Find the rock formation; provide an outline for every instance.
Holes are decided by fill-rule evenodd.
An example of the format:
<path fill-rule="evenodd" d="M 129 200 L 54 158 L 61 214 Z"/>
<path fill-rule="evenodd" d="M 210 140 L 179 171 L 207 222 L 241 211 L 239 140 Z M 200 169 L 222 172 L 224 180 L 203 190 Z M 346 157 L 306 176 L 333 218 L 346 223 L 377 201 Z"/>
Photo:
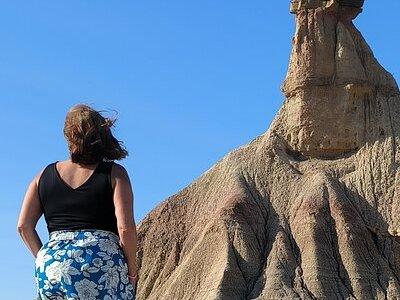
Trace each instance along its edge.
<path fill-rule="evenodd" d="M 351 21 L 361 12 L 361 8 L 344 4 L 352 1 L 340 1 L 333 6 L 326 7 L 327 1 L 318 1 L 324 4 L 311 7 L 297 6 L 292 10 L 296 15 L 296 30 L 287 75 L 282 87 L 286 99 L 267 131 L 249 143 L 229 153 L 187 187 L 157 205 L 138 225 L 138 252 L 139 276 L 137 299 L 197 299 L 400 299 L 400 174 L 399 170 L 400 94 L 395 80 L 375 59 L 371 50 Z"/>

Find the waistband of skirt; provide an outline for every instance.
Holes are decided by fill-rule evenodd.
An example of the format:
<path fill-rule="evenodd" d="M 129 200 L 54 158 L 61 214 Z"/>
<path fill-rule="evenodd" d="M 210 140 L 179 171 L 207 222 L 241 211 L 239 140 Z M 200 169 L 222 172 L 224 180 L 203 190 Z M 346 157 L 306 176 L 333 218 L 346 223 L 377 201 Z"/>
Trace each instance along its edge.
<path fill-rule="evenodd" d="M 104 238 L 109 239 L 119 244 L 119 236 L 115 233 L 111 231 L 99 229 L 75 229 L 71 230 L 67 229 L 65 230 L 58 230 L 50 232 L 49 237 L 49 241 L 56 240 L 70 240 L 89 239 Z"/>

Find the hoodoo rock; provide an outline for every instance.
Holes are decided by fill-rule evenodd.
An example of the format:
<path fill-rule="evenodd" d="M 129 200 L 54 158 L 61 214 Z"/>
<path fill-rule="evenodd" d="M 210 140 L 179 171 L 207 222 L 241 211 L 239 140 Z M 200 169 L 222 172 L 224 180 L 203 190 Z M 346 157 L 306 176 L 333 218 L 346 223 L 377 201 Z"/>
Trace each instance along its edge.
<path fill-rule="evenodd" d="M 187 187 L 157 205 L 138 225 L 138 255 L 139 275 L 137 299 L 197 299 L 400 299 L 400 174 L 399 170 L 400 94 L 395 80 L 378 62 L 364 39 L 351 21 L 361 12 L 362 1 L 344 1 L 292 1 L 292 10 L 296 18 L 296 30 L 287 75 L 282 87 L 286 99 L 267 131 L 249 143 L 229 153 Z"/>

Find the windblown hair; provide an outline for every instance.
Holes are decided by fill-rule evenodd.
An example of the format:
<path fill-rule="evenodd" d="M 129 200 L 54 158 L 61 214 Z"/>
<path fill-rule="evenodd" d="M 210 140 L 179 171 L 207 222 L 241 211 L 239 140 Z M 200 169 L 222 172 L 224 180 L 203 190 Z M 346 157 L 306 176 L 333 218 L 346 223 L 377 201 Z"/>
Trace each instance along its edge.
<path fill-rule="evenodd" d="M 66 115 L 63 132 L 67 141 L 72 162 L 83 164 L 94 164 L 106 160 L 120 160 L 128 156 L 128 152 L 123 145 L 123 143 L 115 138 L 111 132 L 111 128 L 116 121 L 116 118 L 112 119 L 102 116 L 100 112 L 84 104 L 77 104 L 70 108 Z"/>

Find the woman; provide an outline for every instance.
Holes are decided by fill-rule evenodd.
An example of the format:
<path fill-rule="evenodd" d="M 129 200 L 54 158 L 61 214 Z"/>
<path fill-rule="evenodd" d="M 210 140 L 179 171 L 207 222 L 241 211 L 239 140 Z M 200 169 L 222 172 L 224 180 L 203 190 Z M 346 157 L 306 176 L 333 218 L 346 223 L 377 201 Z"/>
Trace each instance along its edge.
<path fill-rule="evenodd" d="M 112 135 L 111 127 L 115 121 L 104 117 L 97 111 L 83 103 L 72 107 L 65 116 L 64 135 L 67 141 L 70 155 L 69 160 L 52 162 L 39 172 L 29 185 L 24 198 L 18 221 L 17 229 L 22 239 L 35 257 L 35 281 L 37 285 L 39 299 L 82 299 L 89 300 L 134 299 L 136 295 L 137 269 L 136 262 L 136 249 L 137 245 L 136 227 L 133 215 L 133 197 L 130 179 L 124 167 L 114 162 L 126 157 L 128 153 Z M 35 227 L 43 212 L 49 235 L 49 241 L 42 245 Z"/>

